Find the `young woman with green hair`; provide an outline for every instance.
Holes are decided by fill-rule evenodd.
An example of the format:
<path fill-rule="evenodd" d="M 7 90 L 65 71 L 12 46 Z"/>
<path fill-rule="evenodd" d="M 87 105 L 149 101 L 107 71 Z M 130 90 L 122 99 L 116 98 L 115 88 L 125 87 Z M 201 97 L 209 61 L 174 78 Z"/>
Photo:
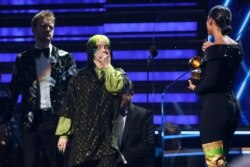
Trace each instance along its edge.
<path fill-rule="evenodd" d="M 118 122 L 119 110 L 121 99 L 121 93 L 125 90 L 128 85 L 128 81 L 125 72 L 121 69 L 114 68 L 111 64 L 111 47 L 109 38 L 104 35 L 97 34 L 91 37 L 87 43 L 87 54 L 88 58 L 87 65 L 83 69 L 79 70 L 78 75 L 70 80 L 68 90 L 62 109 L 60 113 L 60 117 L 56 133 L 59 137 L 58 146 L 59 151 L 64 152 L 68 144 L 68 140 L 71 139 L 70 148 L 69 166 L 86 167 L 115 167 L 116 163 L 116 156 L 118 152 Z"/>

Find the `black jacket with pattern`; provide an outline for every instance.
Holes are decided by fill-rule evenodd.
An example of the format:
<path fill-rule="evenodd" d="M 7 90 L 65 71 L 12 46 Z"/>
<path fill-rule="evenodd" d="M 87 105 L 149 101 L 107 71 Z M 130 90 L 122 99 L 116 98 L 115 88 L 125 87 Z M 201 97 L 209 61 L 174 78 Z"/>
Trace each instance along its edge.
<path fill-rule="evenodd" d="M 31 89 L 37 81 L 36 62 L 37 55 L 35 53 L 35 47 L 25 51 L 19 54 L 16 59 L 13 70 L 11 83 L 10 84 L 10 93 L 11 95 L 7 115 L 6 113 L 4 117 L 5 121 L 9 121 L 15 105 L 17 101 L 19 95 L 22 95 L 21 106 L 21 110 L 22 116 L 26 114 L 30 111 L 34 112 L 34 110 L 38 109 L 40 104 L 39 105 L 40 100 L 39 91 L 36 91 L 36 96 L 32 95 Z M 56 114 L 61 106 L 66 93 L 68 82 L 72 75 L 76 75 L 76 66 L 71 54 L 65 51 L 52 46 L 51 57 L 51 76 L 50 76 L 53 81 L 50 87 L 50 94 L 52 110 Z"/>
<path fill-rule="evenodd" d="M 59 115 L 72 119 L 73 133 L 71 148 L 70 161 L 70 166 L 78 165 L 83 163 L 87 161 L 93 160 L 100 159 L 106 156 L 114 155 L 118 149 L 118 119 L 120 106 L 121 96 L 111 94 L 105 87 L 105 79 L 97 79 L 96 73 L 87 66 L 79 71 L 78 75 L 70 80 L 65 102 Z M 115 69 L 121 71 L 124 78 L 124 89 L 128 88 L 128 82 L 124 71 L 120 69 Z"/>

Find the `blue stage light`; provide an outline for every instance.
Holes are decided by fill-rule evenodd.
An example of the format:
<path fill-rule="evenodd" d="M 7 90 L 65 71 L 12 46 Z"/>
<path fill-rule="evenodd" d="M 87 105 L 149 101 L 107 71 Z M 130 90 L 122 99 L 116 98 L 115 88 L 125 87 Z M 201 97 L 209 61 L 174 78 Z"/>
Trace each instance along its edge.
<path fill-rule="evenodd" d="M 197 22 L 166 22 L 164 23 L 160 22 L 162 23 L 157 23 L 157 27 L 154 28 L 154 24 L 156 23 L 116 23 L 104 24 L 104 28 L 106 33 L 112 33 L 131 32 L 152 32 L 153 30 L 156 32 L 180 32 L 197 31 Z"/>
<path fill-rule="evenodd" d="M 198 97 L 193 93 L 168 93 L 168 96 L 165 96 L 165 103 L 172 102 L 176 102 L 193 103 L 197 103 L 198 101 Z M 146 103 L 147 101 L 147 94 L 143 94 L 137 93 L 139 94 L 134 94 L 133 99 L 132 101 L 136 103 Z M 161 94 L 160 94 L 154 93 L 156 94 L 149 94 L 148 97 L 149 98 L 148 100 L 150 103 L 154 102 L 156 103 L 160 103 L 162 99 Z"/>
<path fill-rule="evenodd" d="M 250 18 L 250 9 L 249 9 L 247 14 L 241 26 L 240 27 L 240 28 L 237 34 L 236 35 L 236 40 L 240 40 L 242 36 L 243 35 L 245 30 Z"/>
<path fill-rule="evenodd" d="M 9 83 L 11 80 L 11 74 L 0 74 L 0 82 L 3 83 Z"/>
<path fill-rule="evenodd" d="M 55 27 L 55 37 L 58 36 L 58 37 L 63 36 L 67 37 L 79 35 L 90 35 L 96 33 L 104 33 L 103 26 L 99 25 L 101 26 L 59 26 Z M 17 38 L 31 36 L 29 37 L 33 37 L 33 33 L 32 32 L 31 27 L 0 27 L 0 34 L 1 38 L 5 37 L 6 36 L 10 38 L 11 37 L 15 37 Z"/>
<path fill-rule="evenodd" d="M 183 73 L 184 73 L 183 71 L 179 71 L 177 72 L 149 72 L 149 80 L 160 81 L 172 81 L 174 80 Z M 146 81 L 147 79 L 147 72 L 127 72 L 127 76 L 133 81 Z M 178 80 L 182 81 L 186 81 L 190 78 L 191 74 L 190 73 L 186 73 L 189 75 L 184 76 Z"/>
<path fill-rule="evenodd" d="M 29 5 L 46 4 L 65 4 L 67 1 L 67 4 L 82 3 L 80 4 L 85 3 L 106 3 L 106 0 L 72 0 L 68 1 L 62 0 L 52 0 L 54 1 L 48 0 L 1 0 L 1 5 Z"/>
<path fill-rule="evenodd" d="M 180 138 L 186 138 L 199 137 L 199 135 L 195 134 L 189 134 L 185 135 L 182 134 L 178 135 L 170 135 L 164 136 L 162 137 L 166 140 Z M 198 121 L 197 122 L 198 124 Z"/>
<path fill-rule="evenodd" d="M 224 1 L 223 5 L 228 7 L 230 5 L 231 1 L 232 0 L 225 0 L 225 3 Z"/>
<path fill-rule="evenodd" d="M 159 53 L 157 57 L 157 60 L 176 59 L 189 59 L 197 55 L 197 50 L 195 49 L 173 49 L 168 50 L 158 50 Z M 149 50 L 117 50 L 119 51 L 114 50 L 113 53 L 113 59 L 116 60 L 140 60 L 147 59 L 149 55 Z M 0 62 L 14 62 L 18 53 L 0 53 Z M 85 61 L 87 60 L 87 56 L 85 52 L 74 52 L 71 54 L 73 54 L 75 61 Z"/>
<path fill-rule="evenodd" d="M 88 12 L 86 13 L 93 12 L 105 12 L 106 10 L 105 8 L 101 7 L 99 8 L 85 8 L 69 9 L 53 9 L 52 11 L 55 13 L 64 13 L 71 12 L 69 13 L 79 12 L 83 13 L 84 12 Z M 15 14 L 22 13 L 26 14 L 27 13 L 33 13 L 34 15 L 42 10 L 34 9 L 19 10 L 7 9 L 9 10 L 5 9 L 7 10 L 0 10 L 0 14 L 9 14 L 13 13 Z"/>
<path fill-rule="evenodd" d="M 242 94 L 243 94 L 245 86 L 247 85 L 248 80 L 250 76 L 250 70 L 249 70 L 244 79 L 241 83 L 239 90 L 237 92 L 237 98 L 240 100 Z"/>
<path fill-rule="evenodd" d="M 186 135 L 200 135 L 200 132 L 198 131 L 181 131 L 181 134 Z M 250 135 L 250 131 L 237 131 L 239 130 L 235 131 L 235 133 L 233 134 L 238 135 Z"/>
<path fill-rule="evenodd" d="M 115 33 L 120 32 L 118 33 L 135 32 L 152 32 L 153 30 L 154 23 L 108 23 L 110 24 L 106 24 L 97 26 L 57 26 L 56 28 L 55 35 L 62 36 L 62 35 L 66 36 L 79 35 L 88 35 L 100 33 Z M 156 32 L 192 32 L 197 31 L 197 22 L 164 22 L 156 24 L 159 25 L 155 29 Z M 0 36 L 4 37 L 5 36 L 12 37 L 33 36 L 33 34 L 30 27 L 0 27 Z"/>
<path fill-rule="evenodd" d="M 186 125 L 186 124 L 193 125 L 197 125 L 199 123 L 199 119 L 197 115 L 167 115 L 167 113 L 164 117 L 164 122 L 170 122 L 175 124 Z M 160 115 L 154 115 L 153 117 L 153 121 L 155 125 L 161 125 L 162 123 L 162 116 Z M 194 136 L 194 134 L 190 134 L 190 135 Z M 195 134 L 195 136 L 196 135 L 198 134 Z"/>
<path fill-rule="evenodd" d="M 155 23 L 110 23 L 106 24 L 97 26 L 60 26 L 56 27 L 55 35 L 54 37 L 54 41 L 71 40 L 73 41 L 78 40 L 86 40 L 93 34 L 107 34 L 108 32 L 110 38 L 120 38 L 124 37 L 128 38 L 151 37 L 153 29 Z M 163 32 L 165 33 L 155 34 L 156 37 L 192 37 L 197 36 L 197 22 L 160 22 L 154 31 L 157 32 Z M 0 27 L 0 33 L 1 41 L 6 42 L 15 41 L 13 42 L 34 41 L 33 34 L 30 27 Z M 141 34 L 133 34 L 136 32 L 143 33 Z"/>
<path fill-rule="evenodd" d="M 243 61 L 241 64 L 241 66 L 246 74 L 245 78 L 243 80 L 241 83 L 239 90 L 237 92 L 237 98 L 240 99 L 246 85 L 250 76 L 250 70 L 247 69 L 249 69 Z M 244 30 L 246 27 L 250 17 L 250 9 L 249 9 L 247 14 L 237 34 L 236 40 L 240 40 L 242 36 L 243 35 L 245 30 Z"/>
<path fill-rule="evenodd" d="M 149 80 L 160 81 L 171 81 L 176 79 L 177 77 L 178 76 L 184 72 L 181 72 L 150 72 L 149 75 Z M 145 72 L 127 72 L 127 76 L 133 81 L 143 81 L 147 80 L 147 73 Z M 0 82 L 5 83 L 6 83 L 10 82 L 11 78 L 11 74 L 1 74 L 1 80 Z M 187 75 L 178 80 L 182 81 L 181 80 L 185 81 L 189 78 L 191 74 L 189 75 Z"/>
<path fill-rule="evenodd" d="M 189 6 L 187 7 L 196 6 L 199 4 L 196 2 L 173 2 L 171 3 L 140 3 L 124 4 L 125 3 L 121 4 L 105 4 L 104 6 L 108 8 L 137 8 L 142 7 L 140 8 L 151 7 L 177 7 L 184 6 L 182 7 Z"/>
<path fill-rule="evenodd" d="M 177 152 L 173 153 L 169 152 L 170 153 L 164 153 L 164 158 L 169 157 L 175 157 L 186 156 L 184 157 L 189 156 L 204 156 L 204 152 L 201 150 L 195 149 L 197 150 L 191 149 L 189 150 L 186 151 L 188 152 Z M 238 150 L 229 151 L 230 156 L 231 155 L 236 155 L 234 154 L 238 155 L 243 153 L 242 152 L 240 149 Z"/>
<path fill-rule="evenodd" d="M 77 36 L 55 36 L 53 39 L 53 41 L 85 41 L 89 39 L 90 35 L 79 35 Z M 153 36 L 150 34 L 108 34 L 109 38 L 145 38 L 149 38 Z M 7 37 L 1 37 L 1 41 L 4 42 L 34 42 L 34 40 L 33 36 L 30 36 L 26 37 L 11 37 L 13 38 Z M 188 33 L 166 33 L 156 34 L 155 37 L 196 37 L 197 35 L 197 33 L 190 32 Z M 106 33 L 102 33 L 100 34 L 104 34 Z"/>
<path fill-rule="evenodd" d="M 197 50 L 195 49 L 172 49 L 168 50 L 158 50 L 158 55 L 156 59 L 158 60 L 160 59 L 164 60 L 165 59 L 189 59 L 197 55 Z M 121 50 L 119 51 L 113 51 L 113 58 L 116 60 L 136 60 L 147 59 L 150 53 L 149 54 L 149 50 Z"/>

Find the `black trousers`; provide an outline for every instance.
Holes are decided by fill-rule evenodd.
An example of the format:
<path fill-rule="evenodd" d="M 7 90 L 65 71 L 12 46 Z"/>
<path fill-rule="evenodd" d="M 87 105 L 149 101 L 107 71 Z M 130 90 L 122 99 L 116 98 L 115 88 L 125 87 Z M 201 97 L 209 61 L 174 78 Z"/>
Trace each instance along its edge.
<path fill-rule="evenodd" d="M 38 115 L 39 119 L 35 120 L 37 121 L 34 129 L 30 132 L 25 132 L 21 133 L 20 140 L 20 146 L 22 151 L 24 167 L 58 167 L 59 153 L 57 150 L 57 138 L 55 135 L 55 131 L 57 123 L 57 119 L 53 116 L 51 112 L 46 112 L 39 110 L 36 112 L 40 112 Z"/>
<path fill-rule="evenodd" d="M 104 157 L 100 159 L 91 161 L 88 161 L 82 164 L 81 164 L 73 167 L 116 167 L 116 162 L 115 155 L 110 155 L 105 157 Z"/>
<path fill-rule="evenodd" d="M 203 111 L 201 112 L 200 125 L 201 140 L 202 144 L 204 144 L 221 140 L 223 141 L 224 153 L 225 156 L 227 157 L 232 137 L 239 123 L 240 113 L 240 106 L 233 92 L 226 92 L 228 93 L 218 94 L 212 94 L 204 95 L 203 98 Z"/>

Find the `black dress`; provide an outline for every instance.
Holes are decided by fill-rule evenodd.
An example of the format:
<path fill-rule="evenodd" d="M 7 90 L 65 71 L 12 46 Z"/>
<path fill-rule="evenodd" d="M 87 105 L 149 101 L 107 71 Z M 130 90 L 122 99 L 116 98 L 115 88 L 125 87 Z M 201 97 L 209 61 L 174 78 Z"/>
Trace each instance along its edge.
<path fill-rule="evenodd" d="M 216 141 L 222 140 L 224 145 L 225 155 L 227 155 L 230 140 L 239 123 L 240 111 L 240 106 L 238 101 L 235 96 L 233 89 L 235 79 L 243 54 L 242 48 L 240 44 L 230 45 L 223 45 L 213 45 L 206 49 L 205 53 L 205 57 L 203 59 L 201 67 L 202 71 L 202 80 L 200 84 L 194 89 L 196 93 L 201 96 L 202 101 L 203 105 L 203 109 L 200 116 L 200 128 L 201 140 L 202 144 L 208 143 Z"/>

